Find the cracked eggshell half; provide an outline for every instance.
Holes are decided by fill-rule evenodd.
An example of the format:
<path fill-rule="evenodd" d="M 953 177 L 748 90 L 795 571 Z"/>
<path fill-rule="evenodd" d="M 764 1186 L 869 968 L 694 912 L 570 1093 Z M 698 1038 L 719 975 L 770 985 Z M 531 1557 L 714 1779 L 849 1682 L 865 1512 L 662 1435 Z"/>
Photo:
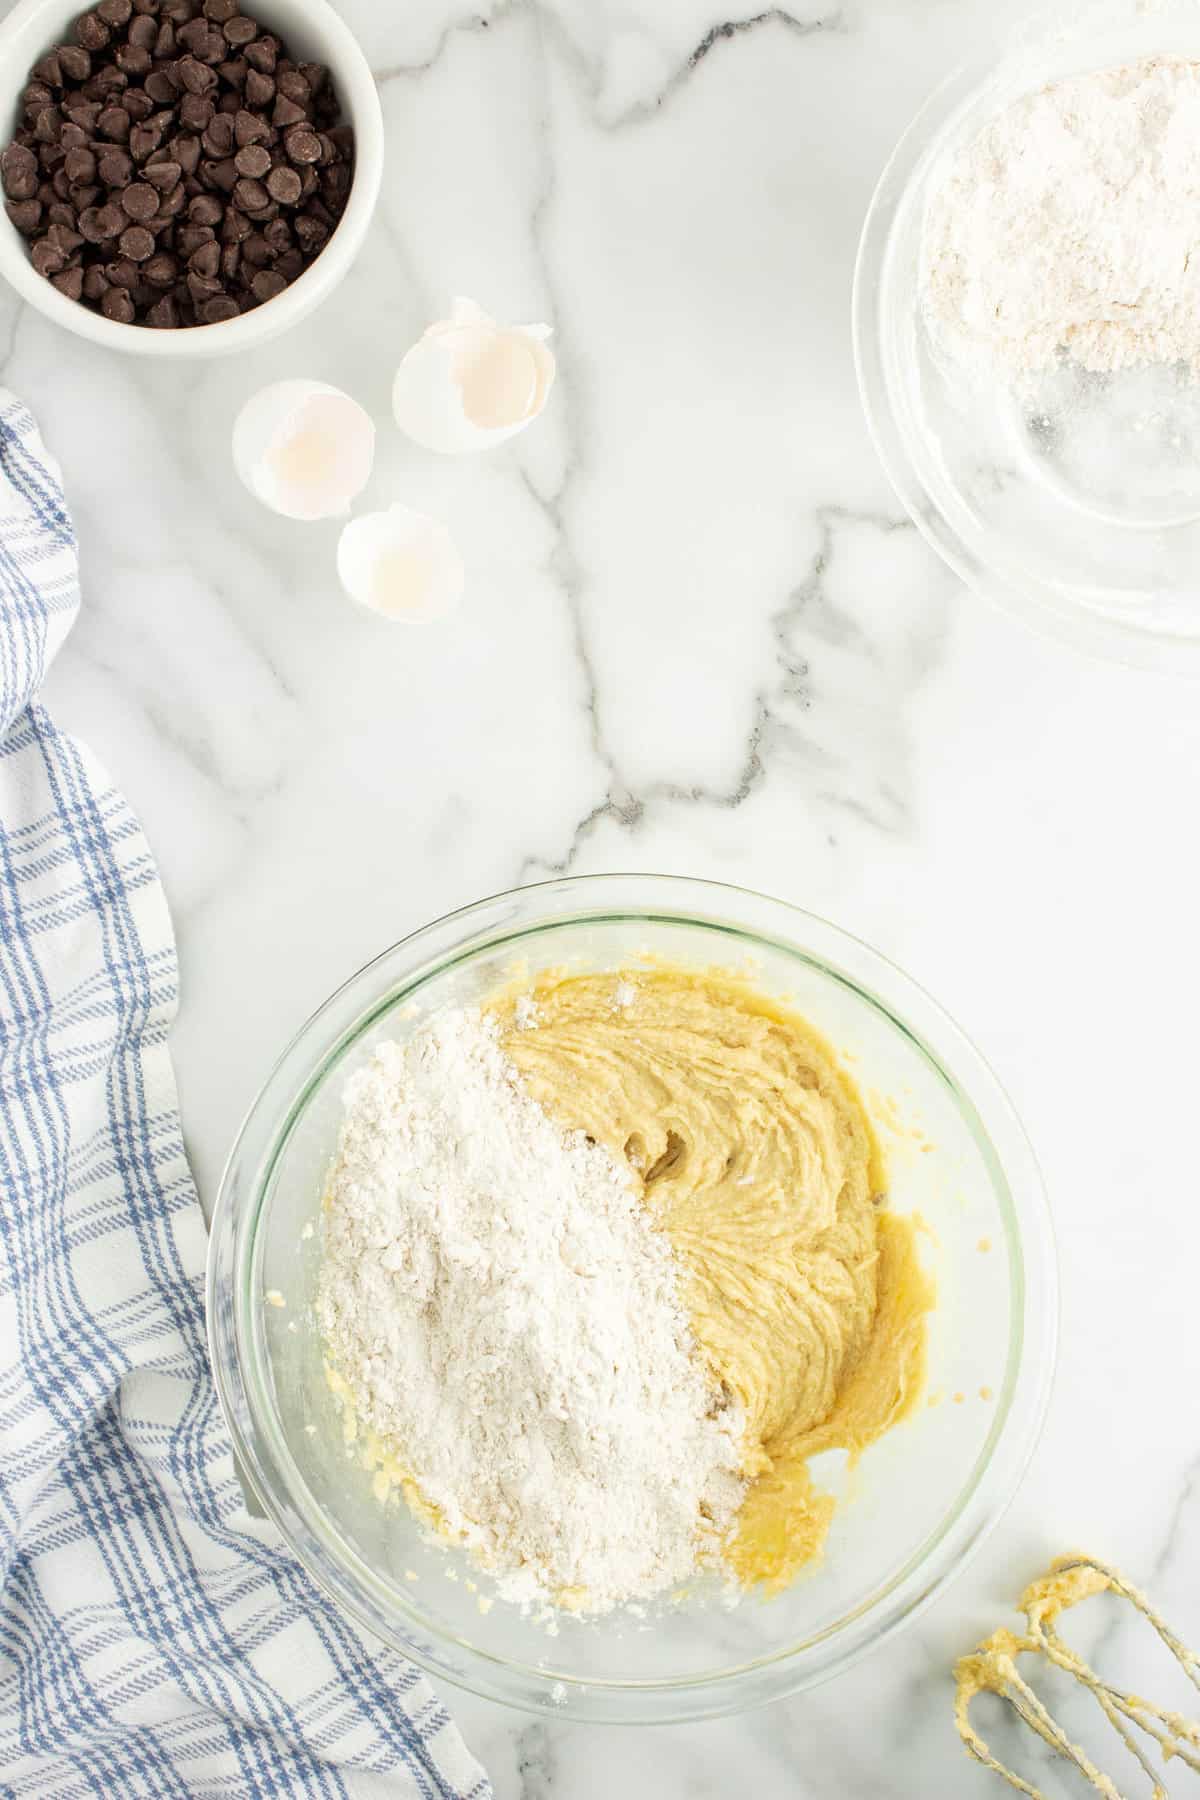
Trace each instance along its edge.
<path fill-rule="evenodd" d="M 450 319 L 433 324 L 406 354 L 394 378 L 393 409 L 396 423 L 405 434 L 428 449 L 450 454 L 478 451 L 500 443 L 520 432 L 542 411 L 555 377 L 555 359 L 545 342 L 552 329 L 547 325 L 501 326 L 471 300 L 456 299 Z"/>
<path fill-rule="evenodd" d="M 290 519 L 309 521 L 345 516 L 370 477 L 374 454 L 375 428 L 368 414 L 355 400 L 334 386 L 307 379 L 289 379 L 267 386 L 250 397 L 241 410 L 233 427 L 232 450 L 236 470 L 246 488 L 267 507 Z"/>
<path fill-rule="evenodd" d="M 337 567 L 340 582 L 350 598 L 391 621 L 424 622 L 445 617 L 457 607 L 465 586 L 465 567 L 447 528 L 439 520 L 396 503 L 385 511 L 360 515 L 344 527 L 338 542 Z"/>

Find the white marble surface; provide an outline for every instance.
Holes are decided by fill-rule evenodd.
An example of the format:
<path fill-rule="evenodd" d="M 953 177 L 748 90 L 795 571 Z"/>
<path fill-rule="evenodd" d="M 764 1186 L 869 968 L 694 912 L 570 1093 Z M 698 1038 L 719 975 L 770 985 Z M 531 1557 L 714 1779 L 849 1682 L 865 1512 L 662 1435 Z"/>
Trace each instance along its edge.
<path fill-rule="evenodd" d="M 639 867 L 726 878 L 787 896 L 863 934 L 929 986 L 965 1025 L 1011 1089 L 1045 1166 L 1063 1254 L 1063 1351 L 1048 1430 L 1019 1500 L 982 1555 L 918 1626 L 834 1685 L 756 1716 L 702 1727 L 635 1732 L 534 1724 L 477 1701 L 450 1697 L 502 1800 L 759 1795 L 771 1800 L 984 1795 L 1002 1790 L 960 1756 L 951 1722 L 947 1668 L 1047 1555 L 1082 1543 L 1121 1561 L 1200 1637 L 1200 1427 L 1197 1423 L 1195 1049 L 1200 708 L 1195 688 L 1091 664 L 1035 638 L 961 589 L 898 514 L 861 422 L 848 341 L 853 248 L 871 187 L 894 137 L 988 12 L 985 0 L 865 0 L 725 22 L 709 0 L 552 0 L 544 6 L 346 0 L 383 86 L 390 154 L 381 209 L 362 260 L 321 313 L 255 358 L 165 369 L 95 352 L 0 294 L 0 375 L 32 404 L 63 463 L 83 547 L 86 607 L 47 698 L 103 755 L 143 815 L 175 910 L 185 991 L 175 1047 L 188 1141 L 207 1202 L 240 1114 L 283 1039 L 340 978 L 390 941 L 449 907 L 551 870 Z M 376 411 L 382 439 L 370 497 L 424 505 L 449 519 L 469 559 L 470 597 L 453 623 L 412 632 L 354 613 L 334 588 L 332 527 L 292 527 L 260 511 L 234 482 L 227 449 L 231 418 L 252 385 L 294 372 L 343 384 Z M 554 321 L 563 377 L 548 415 L 521 440 L 484 460 L 442 462 L 404 445 L 386 423 L 390 374 L 401 351 L 456 291 L 506 315 Z"/>

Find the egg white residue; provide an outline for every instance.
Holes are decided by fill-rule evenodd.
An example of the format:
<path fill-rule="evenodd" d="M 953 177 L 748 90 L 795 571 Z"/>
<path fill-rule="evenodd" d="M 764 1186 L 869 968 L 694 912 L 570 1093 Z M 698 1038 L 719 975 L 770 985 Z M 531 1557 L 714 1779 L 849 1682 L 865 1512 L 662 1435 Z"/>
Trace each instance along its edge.
<path fill-rule="evenodd" d="M 375 428 L 367 412 L 351 397 L 330 384 L 299 378 L 274 383 L 253 394 L 240 411 L 233 430 L 232 450 L 236 470 L 244 485 L 265 505 L 287 518 L 306 521 L 345 516 L 370 477 L 374 454 Z"/>
<path fill-rule="evenodd" d="M 480 450 L 502 442 L 525 428 L 543 409 L 555 378 L 555 359 L 545 342 L 552 329 L 547 325 L 501 326 L 471 300 L 455 299 L 450 319 L 432 324 L 403 359 L 393 384 L 393 410 L 397 424 L 410 438 L 429 449 L 453 455 Z"/>
<path fill-rule="evenodd" d="M 453 611 L 461 598 L 465 583 L 465 567 L 447 528 L 435 518 L 396 503 L 386 510 L 362 515 L 344 526 L 338 543 L 337 568 L 342 586 L 352 599 L 392 621 L 423 622 L 441 618 Z"/>

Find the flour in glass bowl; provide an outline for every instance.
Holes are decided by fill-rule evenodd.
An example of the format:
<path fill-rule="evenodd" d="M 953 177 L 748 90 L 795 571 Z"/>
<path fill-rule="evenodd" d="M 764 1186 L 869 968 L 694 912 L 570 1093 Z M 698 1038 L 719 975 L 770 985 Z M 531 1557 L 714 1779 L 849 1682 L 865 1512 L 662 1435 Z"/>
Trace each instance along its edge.
<path fill-rule="evenodd" d="M 1200 376 L 1200 63 L 1180 58 L 1151 58 L 1056 81 L 1004 108 L 933 177 L 921 247 L 921 292 L 924 315 L 935 341 L 965 365 L 1009 379 L 1050 369 L 1063 354 L 1088 371 L 1104 373 L 1153 364 L 1182 364 L 1193 379 Z"/>
<path fill-rule="evenodd" d="M 598 1612 L 669 1589 L 718 1559 L 744 1492 L 739 1469 L 740 1414 L 716 1391 L 691 1339 L 675 1256 L 622 1170 L 605 1151 L 557 1125 L 527 1093 L 501 1048 L 494 1023 L 474 1011 L 452 1010 L 433 1017 L 405 1043 L 385 1043 L 347 1086 L 343 1127 L 328 1188 L 317 1312 L 337 1390 L 433 1511 L 445 1536 L 475 1552 L 509 1599 Z"/>

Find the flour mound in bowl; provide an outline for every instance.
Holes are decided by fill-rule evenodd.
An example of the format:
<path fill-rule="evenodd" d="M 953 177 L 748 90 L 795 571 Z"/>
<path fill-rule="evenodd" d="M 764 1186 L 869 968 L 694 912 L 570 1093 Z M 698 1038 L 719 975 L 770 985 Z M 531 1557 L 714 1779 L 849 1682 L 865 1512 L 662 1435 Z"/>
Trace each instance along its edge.
<path fill-rule="evenodd" d="M 473 1011 L 452 1009 L 423 1024 L 406 1043 L 385 1043 L 347 1086 L 345 1116 L 327 1194 L 317 1312 L 334 1385 L 354 1430 L 365 1427 L 386 1487 L 389 1474 L 442 1537 L 474 1551 L 508 1599 L 599 1612 L 673 1588 L 719 1560 L 742 1501 L 742 1412 L 711 1375 L 694 1342 L 675 1252 L 641 1200 L 630 1171 L 578 1131 L 564 1129 L 531 1097 L 501 1046 L 496 1022 Z"/>

